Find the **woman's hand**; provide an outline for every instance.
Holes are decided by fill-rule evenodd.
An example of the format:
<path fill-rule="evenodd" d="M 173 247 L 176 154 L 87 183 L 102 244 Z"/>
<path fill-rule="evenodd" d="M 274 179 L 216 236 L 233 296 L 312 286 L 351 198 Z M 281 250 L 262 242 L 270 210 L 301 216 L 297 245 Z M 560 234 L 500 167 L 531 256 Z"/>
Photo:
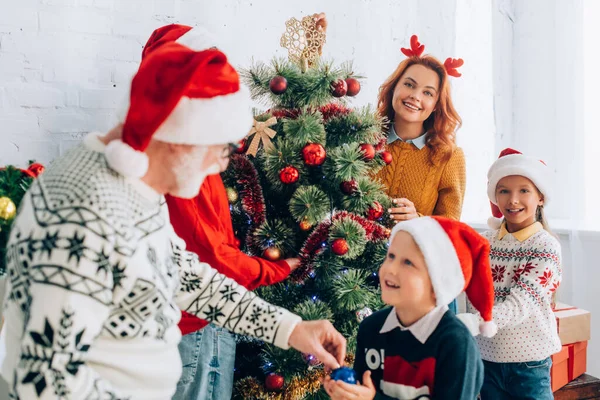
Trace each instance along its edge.
<path fill-rule="evenodd" d="M 419 216 L 413 203 L 409 200 L 405 198 L 398 199 L 394 199 L 393 202 L 395 206 L 394 208 L 390 208 L 388 211 L 390 214 L 391 219 L 395 220 L 396 222 L 409 220 L 411 219 L 418 218 Z"/>

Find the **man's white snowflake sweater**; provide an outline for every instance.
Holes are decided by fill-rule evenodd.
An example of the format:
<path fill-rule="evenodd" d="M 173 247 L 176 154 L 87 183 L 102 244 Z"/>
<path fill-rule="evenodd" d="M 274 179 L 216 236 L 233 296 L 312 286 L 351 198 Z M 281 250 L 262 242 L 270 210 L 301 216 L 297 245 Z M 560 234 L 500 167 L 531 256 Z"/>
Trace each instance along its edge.
<path fill-rule="evenodd" d="M 182 310 L 238 333 L 253 336 L 284 348 L 288 347 L 289 336 L 301 318 L 265 302 L 184 250 L 185 243 L 174 234 L 163 198 L 140 181 L 127 180 L 109 168 L 103 153 L 104 146 L 97 137 L 89 135 L 84 143 L 56 161 L 31 187 L 24 199 L 18 216 L 14 223 L 7 248 L 8 282 L 5 312 L 7 355 L 1 369 L 15 399 L 170 399 L 181 373 L 181 362 L 177 347 L 181 335 L 177 325 Z"/>
<path fill-rule="evenodd" d="M 513 234 L 507 232 L 504 225 L 498 230 L 485 232 L 484 236 L 490 241 L 490 262 L 495 290 L 495 305 L 493 309 L 493 318 L 499 329 L 494 338 L 476 337 L 482 357 L 486 361 L 501 363 L 540 361 L 559 351 L 561 346 L 557 331 L 556 320 L 551 308 L 552 293 L 558 288 L 561 280 L 561 252 L 559 242 L 537 222 L 531 226 Z M 474 309 L 468 302 L 468 312 L 476 313 Z"/>

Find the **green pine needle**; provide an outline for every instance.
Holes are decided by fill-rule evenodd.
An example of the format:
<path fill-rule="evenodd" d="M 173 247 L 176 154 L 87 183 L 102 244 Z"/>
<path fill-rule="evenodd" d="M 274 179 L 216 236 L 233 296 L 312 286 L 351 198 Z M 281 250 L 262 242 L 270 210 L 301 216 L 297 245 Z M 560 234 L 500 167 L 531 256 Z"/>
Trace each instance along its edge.
<path fill-rule="evenodd" d="M 294 313 L 300 316 L 304 320 L 311 321 L 316 320 L 320 320 L 324 319 L 329 320 L 333 323 L 333 314 L 331 310 L 327 304 L 319 300 L 313 301 L 309 299 L 298 305 L 293 309 Z"/>
<path fill-rule="evenodd" d="M 374 294 L 372 290 L 367 284 L 367 275 L 364 271 L 348 270 L 346 273 L 342 273 L 338 279 L 333 282 L 333 295 L 338 309 L 345 309 L 346 311 L 353 312 L 363 308 L 372 302 Z"/>
<path fill-rule="evenodd" d="M 294 230 L 287 226 L 280 220 L 272 220 L 270 221 L 266 221 L 262 226 L 258 228 L 254 235 L 254 239 L 263 250 L 272 247 L 277 247 L 285 254 L 294 254 L 296 251 L 293 246 L 295 233 Z"/>
<path fill-rule="evenodd" d="M 350 260 L 351 260 L 361 256 L 365 248 L 367 241 L 365 229 L 358 222 L 353 220 L 350 218 L 346 218 L 335 221 L 332 225 L 329 236 L 332 243 L 336 239 L 341 238 L 345 239 L 348 245 L 349 251 L 344 255 L 339 257 Z"/>
<path fill-rule="evenodd" d="M 325 143 L 325 129 L 323 125 L 322 116 L 318 113 L 303 112 L 297 119 L 289 119 L 284 121 L 283 125 L 283 129 L 287 138 L 292 142 L 302 147 L 308 143 Z"/>
<path fill-rule="evenodd" d="M 363 154 L 359 147 L 359 143 L 351 143 L 349 144 L 344 144 L 329 151 L 329 162 L 325 164 L 324 168 L 326 175 L 338 182 L 348 181 L 354 178 L 366 175 L 369 170 L 367 163 L 363 158 Z"/>
<path fill-rule="evenodd" d="M 328 196 L 320 189 L 316 186 L 301 186 L 296 190 L 289 203 L 290 212 L 297 222 L 302 221 L 306 219 L 311 225 L 322 221 L 330 211 L 330 205 Z"/>
<path fill-rule="evenodd" d="M 378 181 L 365 176 L 363 176 L 357 179 L 358 189 L 356 193 L 348 196 L 344 196 L 342 203 L 343 209 L 359 214 L 365 214 L 371 205 L 376 201 L 385 203 L 387 197 L 384 193 L 385 187 Z"/>

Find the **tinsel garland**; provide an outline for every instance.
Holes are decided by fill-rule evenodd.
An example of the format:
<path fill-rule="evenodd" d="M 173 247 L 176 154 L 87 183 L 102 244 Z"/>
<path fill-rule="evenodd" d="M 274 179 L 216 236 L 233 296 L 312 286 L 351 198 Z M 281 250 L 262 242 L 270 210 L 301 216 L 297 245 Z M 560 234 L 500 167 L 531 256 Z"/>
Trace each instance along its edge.
<path fill-rule="evenodd" d="M 361 224 L 365 230 L 367 239 L 369 241 L 387 240 L 389 238 L 390 230 L 379 224 L 373 221 L 367 219 L 361 216 L 351 213 L 347 211 L 343 211 L 336 213 L 333 217 L 334 221 L 345 218 L 349 218 Z"/>
<path fill-rule="evenodd" d="M 367 219 L 358 215 L 346 211 L 336 212 L 332 219 L 320 223 L 307 239 L 299 254 L 300 261 L 300 266 L 290 275 L 289 280 L 298 284 L 303 283 L 310 275 L 314 267 L 315 260 L 320 253 L 327 247 L 322 245 L 329 240 L 328 239 L 331 227 L 333 221 L 349 218 L 359 223 L 365 229 L 367 240 L 372 241 L 386 240 L 389 238 L 390 230 L 373 221 Z"/>
<path fill-rule="evenodd" d="M 350 114 L 351 110 L 350 109 L 340 104 L 334 103 L 330 103 L 320 107 L 319 110 L 323 116 L 323 120 L 325 123 L 330 119 L 334 117 Z"/>
<path fill-rule="evenodd" d="M 231 161 L 231 166 L 236 173 L 236 182 L 240 188 L 239 193 L 243 210 L 251 219 L 251 228 L 246 237 L 247 246 L 257 254 L 260 249 L 255 248 L 252 238 L 252 233 L 262 225 L 266 219 L 266 208 L 263 193 L 259 181 L 258 174 L 254 166 L 246 156 L 237 154 L 232 156 Z"/>
<path fill-rule="evenodd" d="M 350 114 L 352 110 L 340 104 L 334 103 L 330 103 L 317 108 L 323 117 L 323 122 L 326 123 L 330 119 L 334 117 L 343 116 Z M 278 119 L 284 118 L 291 119 L 296 119 L 300 114 L 302 110 L 296 109 L 271 109 L 266 112 L 266 114 L 270 114 Z"/>
<path fill-rule="evenodd" d="M 313 269 L 314 262 L 316 258 L 325 248 L 322 243 L 327 242 L 331 225 L 331 220 L 327 220 L 320 223 L 309 236 L 306 241 L 299 254 L 300 261 L 300 265 L 288 278 L 291 282 L 298 283 L 303 283 L 309 276 Z"/>
<path fill-rule="evenodd" d="M 293 377 L 281 392 L 270 392 L 266 390 L 263 384 L 253 377 L 244 378 L 236 383 L 236 392 L 242 395 L 245 400 L 297 400 L 305 398 L 308 394 L 313 394 L 320 390 L 322 385 L 321 381 L 328 374 L 322 369 L 315 369 L 300 377 Z M 345 360 L 347 365 L 353 365 L 354 361 L 354 354 L 348 354 Z"/>

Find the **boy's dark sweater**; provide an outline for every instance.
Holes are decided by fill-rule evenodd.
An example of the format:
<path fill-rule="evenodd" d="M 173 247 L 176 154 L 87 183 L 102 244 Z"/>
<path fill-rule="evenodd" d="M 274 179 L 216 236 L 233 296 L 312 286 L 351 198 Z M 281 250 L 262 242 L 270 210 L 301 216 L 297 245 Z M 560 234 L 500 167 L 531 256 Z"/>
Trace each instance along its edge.
<path fill-rule="evenodd" d="M 471 400 L 476 399 L 483 383 L 483 365 L 476 342 L 467 328 L 450 310 L 446 312 L 435 329 L 423 345 L 410 331 L 396 328 L 386 333 L 379 333 L 392 308 L 387 308 L 373 314 L 362 322 L 359 328 L 357 341 L 356 358 L 354 368 L 361 379 L 364 372 L 369 369 L 377 392 L 376 399 L 436 399 Z"/>

